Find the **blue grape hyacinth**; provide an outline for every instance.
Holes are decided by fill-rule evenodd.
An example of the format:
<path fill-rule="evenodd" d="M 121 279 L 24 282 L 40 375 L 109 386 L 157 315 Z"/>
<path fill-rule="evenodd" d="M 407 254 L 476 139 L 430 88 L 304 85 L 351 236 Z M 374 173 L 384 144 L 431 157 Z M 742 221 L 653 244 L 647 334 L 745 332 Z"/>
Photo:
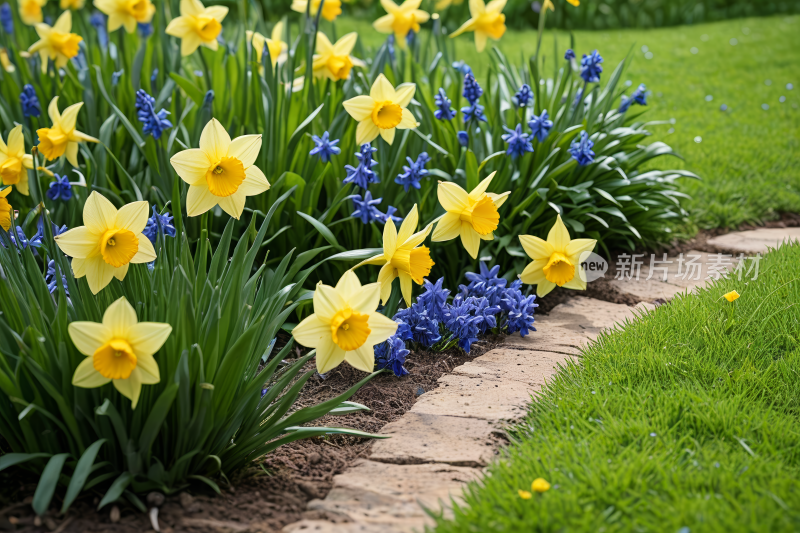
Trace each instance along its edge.
<path fill-rule="evenodd" d="M 584 54 L 581 61 L 581 72 L 580 74 L 586 83 L 596 83 L 600 81 L 600 75 L 603 71 L 602 62 L 603 64 L 603 59 L 596 49 L 589 55 Z"/>
<path fill-rule="evenodd" d="M 47 273 L 46 271 L 45 279 L 48 289 L 51 295 L 58 290 L 59 282 L 56 276 L 57 268 L 60 273 L 61 268 L 56 265 L 54 260 L 50 260 L 48 263 Z M 70 297 L 69 289 L 67 283 L 66 275 L 62 273 L 61 278 L 61 283 L 66 292 L 66 296 Z"/>
<path fill-rule="evenodd" d="M 574 139 L 571 144 L 569 150 L 573 158 L 577 161 L 580 166 L 584 166 L 592 163 L 595 158 L 595 153 L 592 149 L 594 145 L 593 141 L 589 137 L 586 131 L 582 131 L 580 135 L 580 140 Z"/>
<path fill-rule="evenodd" d="M 532 144 L 528 139 L 528 134 L 522 132 L 522 124 L 517 124 L 515 129 L 511 129 L 503 125 L 504 130 L 508 133 L 501 135 L 502 140 L 508 144 L 508 147 L 506 153 L 512 157 L 512 159 L 516 159 L 528 152 L 533 152 Z"/>
<path fill-rule="evenodd" d="M 4 2 L 0 7 L 0 24 L 6 34 L 11 35 L 14 33 L 14 27 L 13 14 L 10 6 L 8 2 Z"/>
<path fill-rule="evenodd" d="M 471 72 L 466 74 L 464 78 L 462 95 L 466 98 L 470 105 L 474 105 L 483 93 L 482 89 Z"/>
<path fill-rule="evenodd" d="M 444 321 L 444 311 L 450 291 L 443 288 L 444 277 L 440 277 L 435 284 L 424 278 L 423 284 L 424 292 L 417 297 L 417 302 L 422 308 L 426 310 L 428 316 L 437 321 Z"/>
<path fill-rule="evenodd" d="M 523 84 L 515 96 L 517 105 L 519 107 L 525 107 L 532 102 L 533 98 L 533 93 L 531 87 L 527 84 Z"/>
<path fill-rule="evenodd" d="M 547 110 L 543 110 L 541 116 L 532 115 L 532 116 L 528 123 L 533 135 L 539 142 L 544 142 L 553 126 L 553 122 L 549 118 Z"/>
<path fill-rule="evenodd" d="M 73 197 L 72 187 L 67 176 L 61 176 L 57 174 L 54 174 L 54 181 L 50 182 L 48 190 L 46 194 L 49 199 L 55 201 L 59 200 L 68 201 Z"/>
<path fill-rule="evenodd" d="M 571 49 L 567 49 L 564 56 L 564 59 L 568 61 L 576 58 L 575 52 Z"/>
<path fill-rule="evenodd" d="M 646 94 L 646 88 L 645 84 L 640 84 L 634 92 L 631 98 L 639 105 L 645 106 L 647 105 Z"/>
<path fill-rule="evenodd" d="M 407 156 L 408 165 L 403 165 L 403 173 L 399 174 L 395 179 L 395 183 L 403 186 L 406 193 L 412 187 L 419 190 L 421 187 L 420 180 L 428 176 L 429 172 L 425 166 L 431 159 L 426 152 L 421 152 L 416 161 Z"/>
<path fill-rule="evenodd" d="M 355 167 L 346 164 L 345 168 L 347 175 L 343 181 L 344 184 L 351 183 L 363 189 L 367 189 L 370 183 L 377 183 L 380 179 L 372 169 L 373 165 L 377 163 L 372 157 L 372 154 L 378 150 L 374 148 L 368 142 L 360 146 L 359 152 L 355 154 L 360 163 Z"/>
<path fill-rule="evenodd" d="M 148 219 L 147 224 L 142 233 L 154 244 L 156 243 L 157 237 L 160 234 L 163 238 L 167 236 L 172 237 L 176 237 L 176 229 L 172 223 L 173 219 L 169 212 L 165 212 L 163 215 L 158 213 L 156 206 L 152 206 L 152 211 L 153 215 Z"/>
<path fill-rule="evenodd" d="M 452 120 L 456 114 L 456 110 L 451 107 L 452 101 L 448 98 L 444 89 L 440 88 L 438 92 L 434 97 L 434 100 L 437 107 L 436 111 L 433 113 L 436 119 L 445 121 Z"/>
<path fill-rule="evenodd" d="M 462 107 L 461 111 L 463 114 L 463 121 L 465 124 L 471 121 L 478 122 L 488 122 L 484 114 L 484 106 L 483 106 L 476 103 L 466 107 Z"/>
<path fill-rule="evenodd" d="M 411 341 L 427 348 L 429 348 L 441 340 L 438 321 L 429 315 L 426 309 L 418 303 L 414 303 L 410 308 L 403 309 L 395 314 L 394 319 L 398 323 L 397 336 L 406 341 Z"/>
<path fill-rule="evenodd" d="M 352 217 L 360 219 L 364 225 L 380 220 L 383 215 L 375 206 L 381 203 L 382 199 L 383 198 L 373 199 L 370 191 L 366 191 L 363 197 L 359 194 L 348 196 L 353 202 L 356 209 L 351 215 Z"/>
<path fill-rule="evenodd" d="M 102 13 L 95 11 L 90 17 L 89 22 L 94 27 L 97 34 L 98 40 L 102 48 L 106 48 L 108 45 L 108 36 L 106 18 Z"/>
<path fill-rule="evenodd" d="M 311 140 L 315 143 L 315 147 L 308 154 L 312 156 L 318 156 L 323 163 L 327 163 L 330 162 L 333 155 L 337 155 L 341 153 L 341 149 L 336 145 L 339 143 L 339 139 L 334 140 L 330 140 L 329 136 L 329 132 L 325 131 L 321 137 L 313 135 Z"/>
<path fill-rule="evenodd" d="M 23 90 L 20 94 L 20 102 L 24 117 L 39 117 L 41 114 L 41 109 L 40 102 L 33 86 L 27 83 L 23 88 Z"/>
<path fill-rule="evenodd" d="M 150 134 L 155 139 L 160 139 L 164 130 L 171 128 L 174 125 L 165 117 L 170 113 L 162 108 L 157 114 L 154 109 L 155 99 L 142 89 L 139 89 L 136 93 L 135 107 L 137 111 L 138 120 L 143 124 L 143 132 L 145 135 Z"/>
<path fill-rule="evenodd" d="M 404 341 L 396 335 L 392 335 L 387 341 L 375 346 L 374 350 L 375 358 L 375 370 L 390 369 L 398 378 L 407 375 L 408 371 L 404 366 L 406 358 L 409 353 Z"/>
<path fill-rule="evenodd" d="M 469 143 L 469 134 L 465 131 L 457 131 L 457 136 L 459 143 L 462 147 L 467 147 Z"/>

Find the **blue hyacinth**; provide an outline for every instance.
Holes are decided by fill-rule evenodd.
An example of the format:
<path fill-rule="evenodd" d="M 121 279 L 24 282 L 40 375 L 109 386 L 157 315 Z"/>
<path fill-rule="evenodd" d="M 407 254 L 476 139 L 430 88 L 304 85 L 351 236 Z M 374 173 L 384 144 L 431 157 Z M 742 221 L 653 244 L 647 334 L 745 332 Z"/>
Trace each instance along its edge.
<path fill-rule="evenodd" d="M 398 378 L 407 375 L 408 373 L 404 366 L 406 358 L 410 351 L 406 348 L 403 340 L 394 334 L 387 341 L 375 346 L 374 350 L 375 358 L 375 370 L 381 370 L 389 367 Z"/>
<path fill-rule="evenodd" d="M 41 114 L 41 108 L 39 100 L 33 86 L 27 83 L 23 88 L 23 90 L 20 94 L 20 102 L 24 117 L 39 117 Z"/>
<path fill-rule="evenodd" d="M 415 162 L 409 157 L 407 157 L 408 165 L 403 165 L 403 172 L 396 177 L 394 181 L 398 184 L 403 186 L 406 193 L 412 187 L 419 190 L 421 186 L 419 181 L 428 175 L 429 171 L 423 167 L 431 160 L 426 152 L 421 152 Z"/>
<path fill-rule="evenodd" d="M 464 147 L 467 147 L 469 143 L 469 136 L 467 132 L 465 131 L 461 131 L 457 132 L 457 137 L 460 145 Z"/>
<path fill-rule="evenodd" d="M 521 286 L 521 281 L 517 280 L 509 289 L 505 291 L 505 297 L 502 302 L 501 307 L 507 312 L 507 316 L 505 326 L 509 335 L 518 332 L 524 337 L 531 331 L 535 331 L 533 325 L 535 320 L 534 315 L 535 309 L 539 305 L 535 303 L 536 295 L 524 296 L 517 286 Z"/>
<path fill-rule="evenodd" d="M 427 311 L 427 316 L 437 321 L 444 321 L 444 311 L 450 291 L 442 288 L 444 279 L 442 276 L 435 284 L 424 278 L 424 285 L 423 283 L 424 292 L 417 298 L 417 302 L 421 307 Z"/>
<path fill-rule="evenodd" d="M 621 97 L 621 102 L 619 107 L 618 110 L 619 113 L 625 113 L 631 106 L 634 102 L 634 100 L 623 94 Z"/>
<path fill-rule="evenodd" d="M 120 70 L 112 73 L 111 80 L 112 86 L 117 86 L 119 82 L 119 81 L 124 73 L 124 69 Z"/>
<path fill-rule="evenodd" d="M 496 289 L 505 289 L 507 282 L 506 278 L 498 277 L 500 266 L 496 265 L 490 269 L 484 261 L 480 261 L 479 266 L 480 273 L 467 272 L 465 276 L 470 282 L 466 287 L 469 292 L 469 296 L 486 296 Z"/>
<path fill-rule="evenodd" d="M 523 84 L 515 96 L 517 105 L 519 107 L 525 107 L 532 102 L 533 97 L 533 93 L 531 87 L 527 84 Z"/>
<path fill-rule="evenodd" d="M 58 290 L 59 284 L 56 275 L 56 270 L 57 266 L 54 260 L 50 260 L 48 263 L 47 273 L 46 271 L 45 279 L 48 289 L 51 294 Z M 66 275 L 62 273 L 61 278 L 61 283 L 66 292 L 66 296 L 69 297 L 70 295 L 67 283 Z M 60 273 L 60 268 L 57 269 Z"/>
<path fill-rule="evenodd" d="M 330 140 L 329 136 L 329 132 L 325 131 L 321 137 L 312 134 L 312 140 L 315 144 L 315 146 L 308 154 L 312 156 L 318 156 L 323 163 L 327 163 L 330 162 L 333 155 L 337 155 L 341 153 L 341 149 L 336 145 L 339 143 L 339 139 L 334 140 Z"/>
<path fill-rule="evenodd" d="M 482 89 L 471 72 L 466 74 L 464 78 L 462 95 L 466 98 L 470 105 L 474 105 L 483 93 Z"/>
<path fill-rule="evenodd" d="M 42 235 L 38 232 L 33 235 L 29 240 L 20 226 L 16 226 L 16 235 L 11 234 L 10 239 L 18 250 L 23 250 L 28 247 L 35 248 L 40 248 L 42 244 Z"/>
<path fill-rule="evenodd" d="M 581 72 L 580 74 L 586 83 L 596 83 L 600 81 L 600 75 L 603 71 L 603 67 L 601 65 L 603 59 L 596 49 L 589 55 L 584 54 L 581 61 Z"/>
<path fill-rule="evenodd" d="M 568 61 L 576 58 L 575 52 L 571 49 L 567 49 L 564 56 L 564 59 Z"/>
<path fill-rule="evenodd" d="M 95 11 L 91 16 L 89 20 L 90 24 L 94 27 L 97 34 L 98 40 L 101 47 L 106 48 L 108 45 L 108 37 L 106 17 L 102 13 Z"/>
<path fill-rule="evenodd" d="M 434 99 L 437 109 L 434 113 L 435 118 L 439 120 L 445 120 L 443 121 L 451 120 L 455 117 L 456 113 L 455 109 L 451 107 L 451 101 L 448 97 L 444 89 L 440 88 Z"/>
<path fill-rule="evenodd" d="M 172 123 L 165 117 L 170 113 L 162 108 L 157 114 L 154 109 L 155 99 L 144 91 L 143 89 L 139 89 L 136 93 L 135 107 L 137 111 L 138 120 L 143 124 L 143 133 L 152 135 L 153 139 L 158 139 L 162 136 L 163 131 L 172 127 Z"/>
<path fill-rule="evenodd" d="M 463 115 L 463 120 L 465 124 L 471 121 L 478 122 L 488 122 L 484 114 L 484 106 L 480 105 L 476 103 L 470 106 L 460 108 Z"/>
<path fill-rule="evenodd" d="M 4 2 L 0 7 L 0 24 L 6 34 L 11 35 L 14 33 L 14 24 L 12 11 L 10 6 L 8 2 Z"/>
<path fill-rule="evenodd" d="M 452 67 L 457 70 L 464 75 L 468 74 L 472 74 L 472 69 L 462 59 L 461 61 L 453 62 Z"/>
<path fill-rule="evenodd" d="M 594 162 L 595 154 L 592 149 L 594 145 L 593 141 L 589 137 L 586 131 L 582 131 L 580 135 L 580 140 L 574 139 L 571 144 L 569 150 L 573 158 L 577 161 L 580 166 L 584 166 Z"/>
<path fill-rule="evenodd" d="M 68 201 L 73 197 L 72 187 L 67 176 L 59 176 L 58 174 L 54 174 L 54 181 L 50 182 L 48 190 L 46 194 L 49 199 L 55 201 L 59 200 Z"/>
<path fill-rule="evenodd" d="M 366 191 L 363 197 L 358 194 L 347 197 L 352 200 L 356 209 L 351 215 L 352 217 L 359 218 L 365 225 L 380 219 L 383 215 L 375 206 L 381 203 L 382 198 L 374 199 L 369 191 Z"/>
<path fill-rule="evenodd" d="M 544 110 L 540 116 L 532 115 L 531 119 L 529 120 L 528 125 L 532 131 L 532 135 L 540 142 L 542 142 L 548 137 L 549 133 L 553 126 L 553 122 L 549 118 L 547 110 Z"/>
<path fill-rule="evenodd" d="M 517 124 L 515 129 L 511 129 L 503 125 L 504 130 L 508 133 L 501 135 L 502 140 L 508 144 L 508 147 L 506 153 L 515 159 L 523 155 L 528 152 L 533 152 L 532 144 L 528 139 L 528 134 L 522 132 L 522 124 Z"/>
<path fill-rule="evenodd" d="M 446 328 L 452 335 L 452 339 L 457 339 L 457 343 L 460 348 L 466 352 L 470 351 L 472 343 L 478 340 L 478 336 L 481 330 L 481 326 L 485 319 L 483 315 L 476 317 L 475 312 L 478 308 L 476 300 L 473 296 L 463 300 L 454 300 L 452 305 L 448 305 L 444 313 L 444 324 Z"/>
<path fill-rule="evenodd" d="M 176 237 L 176 229 L 173 224 L 173 218 L 168 211 L 163 214 L 164 215 L 158 213 L 156 206 L 152 206 L 152 211 L 153 215 L 147 220 L 147 224 L 142 233 L 155 245 L 158 235 L 162 235 L 162 239 L 167 236 L 172 237 Z"/>
<path fill-rule="evenodd" d="M 347 175 L 343 182 L 344 184 L 351 183 L 363 189 L 367 189 L 369 184 L 378 182 L 379 178 L 372 168 L 377 161 L 372 158 L 372 154 L 378 150 L 374 148 L 368 143 L 361 145 L 359 153 L 355 154 L 360 163 L 355 168 L 350 165 L 346 165 L 345 168 Z"/>
<path fill-rule="evenodd" d="M 402 220 L 402 218 L 393 214 L 397 212 L 397 208 L 390 205 L 387 209 L 387 213 L 382 213 L 376 209 L 375 217 L 377 221 L 383 224 L 390 220 L 396 223 L 400 223 Z"/>
<path fill-rule="evenodd" d="M 425 308 L 418 303 L 414 303 L 411 307 L 397 312 L 393 318 L 398 324 L 396 335 L 405 341 L 411 341 L 427 348 L 429 348 L 441 340 L 438 322 L 430 316 Z"/>
<path fill-rule="evenodd" d="M 634 93 L 633 92 L 632 98 L 638 105 L 647 106 L 646 93 L 646 88 L 645 84 L 640 84 Z"/>
<path fill-rule="evenodd" d="M 143 38 L 147 38 L 153 34 L 153 25 L 150 23 L 137 23 L 138 33 Z"/>

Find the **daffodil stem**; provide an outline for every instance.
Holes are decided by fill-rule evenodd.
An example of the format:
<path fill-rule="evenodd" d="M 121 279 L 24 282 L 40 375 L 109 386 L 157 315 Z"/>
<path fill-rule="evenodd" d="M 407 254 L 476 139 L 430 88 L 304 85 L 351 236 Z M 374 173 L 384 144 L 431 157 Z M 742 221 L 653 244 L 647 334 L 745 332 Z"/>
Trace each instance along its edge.
<path fill-rule="evenodd" d="M 203 68 L 203 70 L 207 86 L 206 91 L 212 90 L 212 87 L 210 73 L 204 54 L 204 50 L 200 49 L 199 54 Z"/>
<path fill-rule="evenodd" d="M 539 54 L 545 23 L 547 8 L 544 4 L 541 10 L 539 18 L 538 31 L 537 44 L 535 58 L 538 63 Z"/>

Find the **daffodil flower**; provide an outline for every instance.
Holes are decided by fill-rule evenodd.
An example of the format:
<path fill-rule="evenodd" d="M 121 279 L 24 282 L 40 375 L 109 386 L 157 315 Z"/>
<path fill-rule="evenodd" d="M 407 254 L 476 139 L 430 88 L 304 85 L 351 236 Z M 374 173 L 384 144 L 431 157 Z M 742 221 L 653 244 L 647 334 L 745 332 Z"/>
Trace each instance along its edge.
<path fill-rule="evenodd" d="M 288 44 L 282 41 L 283 29 L 283 22 L 278 22 L 273 29 L 270 39 L 260 33 L 247 30 L 246 35 L 247 41 L 252 43 L 255 54 L 255 58 L 259 65 L 259 72 L 263 72 L 263 67 L 261 64 L 265 46 L 268 50 L 273 69 L 279 62 L 284 62 L 288 56 Z"/>
<path fill-rule="evenodd" d="M 510 192 L 499 194 L 485 192 L 497 172 L 493 172 L 479 184 L 469 193 L 453 182 L 439 182 L 438 189 L 438 200 L 447 213 L 438 222 L 431 240 L 435 242 L 447 241 L 460 236 L 463 245 L 473 259 L 477 257 L 480 244 L 480 240 L 493 240 L 493 233 L 498 227 L 500 218 L 498 209 L 506 200 Z"/>
<path fill-rule="evenodd" d="M 414 83 L 403 83 L 395 89 L 384 75 L 380 74 L 372 85 L 369 96 L 365 95 L 357 96 L 342 103 L 346 111 L 359 123 L 356 132 L 356 141 L 359 145 L 371 142 L 380 135 L 390 146 L 394 139 L 396 129 L 412 129 L 418 126 L 416 119 L 412 113 L 407 107 L 414 95 L 416 88 Z"/>
<path fill-rule="evenodd" d="M 58 18 L 52 27 L 42 22 L 36 24 L 35 29 L 40 39 L 28 49 L 28 53 L 39 52 L 41 60 L 41 68 L 43 73 L 47 72 L 48 59 L 54 60 L 56 68 L 64 68 L 70 59 L 78 55 L 79 49 L 79 44 L 83 39 L 79 35 L 71 33 L 72 21 L 71 11 L 64 11 Z"/>
<path fill-rule="evenodd" d="M 440 11 L 445 9 L 451 5 L 461 5 L 463 2 L 463 0 L 438 0 L 435 5 L 435 10 Z"/>
<path fill-rule="evenodd" d="M 30 26 L 43 22 L 43 16 L 42 7 L 46 4 L 47 0 L 19 0 L 18 3 L 20 17 L 23 23 Z"/>
<path fill-rule="evenodd" d="M 519 236 L 523 248 L 530 258 L 534 260 L 523 271 L 520 277 L 524 284 L 537 284 L 537 295 L 542 297 L 549 293 L 556 286 L 578 290 L 586 290 L 586 277 L 580 263 L 581 255 L 594 249 L 597 240 L 591 239 L 571 239 L 568 231 L 558 214 L 556 222 L 549 232 L 546 241 L 534 236 L 524 235 Z"/>
<path fill-rule="evenodd" d="M 99 143 L 98 139 L 84 134 L 76 129 L 77 115 L 84 102 L 76 103 L 66 108 L 62 114 L 58 109 L 58 95 L 52 99 L 48 107 L 48 113 L 53 124 L 51 128 L 41 128 L 37 130 L 39 141 L 38 150 L 49 160 L 54 160 L 66 153 L 67 160 L 74 168 L 78 166 L 77 154 L 78 154 L 78 142 L 90 142 Z"/>
<path fill-rule="evenodd" d="M 428 276 L 434 264 L 430 256 L 430 250 L 424 246 L 419 246 L 425 239 L 431 231 L 431 225 L 414 234 L 418 224 L 418 213 L 416 203 L 402 223 L 398 233 L 393 220 L 389 219 L 385 222 L 383 237 L 383 254 L 367 259 L 354 268 L 368 264 L 382 266 L 377 280 L 381 285 L 381 300 L 385 304 L 390 297 L 392 284 L 395 278 L 400 278 L 400 285 L 402 294 L 407 306 L 411 307 L 412 281 L 422 286 L 425 277 Z"/>
<path fill-rule="evenodd" d="M 76 10 L 83 8 L 85 4 L 85 0 L 60 0 L 59 8 L 63 10 L 70 9 Z M 95 8 L 97 3 L 95 2 Z"/>
<path fill-rule="evenodd" d="M 151 0 L 94 0 L 94 7 L 108 16 L 108 31 L 111 32 L 115 31 L 121 27 L 124 27 L 127 33 L 135 33 L 138 23 L 150 23 L 156 10 Z"/>
<path fill-rule="evenodd" d="M 214 51 L 218 50 L 218 43 L 217 39 L 222 29 L 221 23 L 229 11 L 227 6 L 214 6 L 204 7 L 200 0 L 180 0 L 180 16 L 175 18 L 170 22 L 165 30 L 167 34 L 181 39 L 181 56 L 189 56 L 196 51 L 198 47 L 202 45 Z"/>
<path fill-rule="evenodd" d="M 325 0 L 324 3 L 321 16 L 326 20 L 332 22 L 342 13 L 341 4 L 341 0 Z M 308 7 L 308 0 L 293 0 L 291 6 L 292 10 L 299 13 L 305 14 Z M 311 0 L 311 4 L 309 12 L 311 17 L 316 17 L 318 11 L 323 0 Z"/>
<path fill-rule="evenodd" d="M 366 67 L 364 62 L 350 55 L 356 43 L 358 35 L 355 31 L 340 38 L 334 45 L 322 32 L 318 32 L 316 40 L 316 53 L 313 57 L 313 74 L 315 78 L 326 78 L 335 81 L 348 79 L 353 66 Z"/>
<path fill-rule="evenodd" d="M 7 185 L 14 185 L 20 193 L 27 196 L 29 192 L 28 174 L 26 169 L 33 169 L 33 160 L 31 154 L 26 154 L 24 146 L 24 139 L 22 133 L 22 125 L 17 125 L 10 131 L 7 145 L 0 137 L 0 183 Z"/>
<path fill-rule="evenodd" d="M 56 237 L 55 242 L 64 253 L 73 258 L 72 265 L 75 278 L 86 276 L 89 287 L 94 295 L 109 284 L 113 277 L 123 280 L 131 263 L 136 264 L 153 262 L 157 256 L 149 239 L 142 234 L 150 214 L 148 201 L 141 201 L 128 204 L 117 210 L 109 200 L 94 190 L 84 204 L 83 215 L 84 226 L 76 227 Z"/>
<path fill-rule="evenodd" d="M 173 330 L 169 324 L 150 322 L 138 322 L 135 310 L 123 296 L 117 300 L 106 309 L 101 323 L 82 321 L 69 323 L 68 330 L 71 339 L 78 351 L 87 357 L 77 366 L 72 381 L 73 386 L 84 388 L 96 388 L 112 382 L 116 391 L 132 401 L 132 409 L 136 408 L 140 396 L 142 385 L 157 384 L 160 380 L 159 367 L 153 356 L 163 345 Z"/>
<path fill-rule="evenodd" d="M 506 4 L 506 0 L 492 0 L 486 5 L 483 0 L 469 0 L 469 6 L 471 18 L 452 34 L 451 39 L 465 32 L 471 31 L 475 32 L 475 42 L 477 51 L 482 52 L 485 48 L 487 40 L 490 36 L 493 40 L 499 40 L 506 31 L 505 16 L 502 11 Z"/>
<path fill-rule="evenodd" d="M 15 66 L 10 60 L 7 49 L 3 48 L 0 48 L 0 64 L 5 71 L 9 73 L 13 73 L 17 70 Z"/>
<path fill-rule="evenodd" d="M 429 13 L 419 9 L 422 0 L 406 0 L 399 6 L 391 0 L 381 0 L 381 4 L 388 14 L 379 18 L 373 23 L 373 27 L 380 33 L 395 35 L 395 42 L 401 46 L 405 46 L 405 38 L 410 31 L 417 33 L 420 31 L 420 24 L 427 22 L 430 17 Z"/>
<path fill-rule="evenodd" d="M 0 191 L 0 225 L 5 231 L 9 231 L 11 227 L 11 218 L 13 215 L 13 211 L 12 207 L 6 198 L 12 190 L 11 186 Z"/>
<path fill-rule="evenodd" d="M 217 205 L 237 220 L 243 212 L 246 197 L 256 195 L 268 190 L 270 185 L 262 171 L 254 165 L 262 144 L 262 138 L 260 134 L 240 136 L 232 141 L 226 130 L 215 118 L 206 124 L 201 134 L 198 149 L 188 149 L 174 155 L 170 161 L 176 172 L 190 186 L 187 197 L 187 216 L 198 216 Z"/>
<path fill-rule="evenodd" d="M 373 283 L 362 286 L 353 270 L 346 271 L 334 288 L 320 283 L 316 287 L 313 298 L 314 313 L 299 323 L 292 331 L 295 340 L 301 345 L 316 349 L 316 360 L 318 373 L 324 374 L 345 361 L 355 368 L 367 372 L 373 372 L 375 364 L 374 346 L 385 341 L 396 332 L 397 323 L 377 311 L 381 288 L 381 283 Z"/>

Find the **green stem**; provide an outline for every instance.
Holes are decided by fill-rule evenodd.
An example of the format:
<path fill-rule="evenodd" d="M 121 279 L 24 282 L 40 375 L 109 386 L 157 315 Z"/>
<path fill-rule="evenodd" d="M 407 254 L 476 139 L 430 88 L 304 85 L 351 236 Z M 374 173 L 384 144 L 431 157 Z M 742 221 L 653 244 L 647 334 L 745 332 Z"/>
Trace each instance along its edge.
<path fill-rule="evenodd" d="M 535 56 L 536 61 L 538 62 L 539 53 L 545 24 L 546 14 L 548 9 L 545 2 L 539 15 L 538 33 L 537 40 L 537 44 Z"/>

